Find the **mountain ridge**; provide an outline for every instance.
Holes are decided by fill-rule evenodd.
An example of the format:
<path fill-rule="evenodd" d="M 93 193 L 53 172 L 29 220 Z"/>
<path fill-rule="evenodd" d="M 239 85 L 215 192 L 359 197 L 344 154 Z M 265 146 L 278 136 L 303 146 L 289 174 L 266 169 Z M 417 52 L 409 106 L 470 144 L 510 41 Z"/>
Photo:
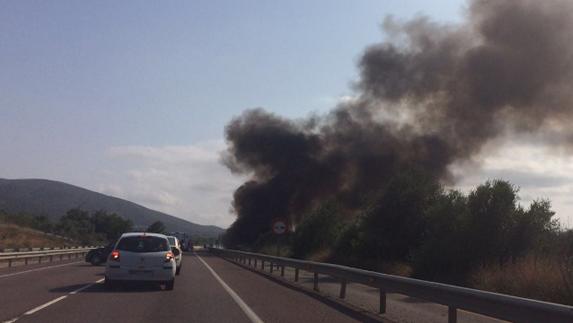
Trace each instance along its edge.
<path fill-rule="evenodd" d="M 52 220 L 56 220 L 72 208 L 79 208 L 91 212 L 102 210 L 115 213 L 124 218 L 129 219 L 133 222 L 135 227 L 146 227 L 153 222 L 158 220 L 164 223 L 168 231 L 187 232 L 193 236 L 210 237 L 217 237 L 225 230 L 213 225 L 201 225 L 158 211 L 154 210 L 124 199 L 97 192 L 78 186 L 55 180 L 33 178 L 19 179 L 10 179 L 0 178 L 0 209 L 10 213 L 25 213 L 33 215 L 44 215 Z"/>

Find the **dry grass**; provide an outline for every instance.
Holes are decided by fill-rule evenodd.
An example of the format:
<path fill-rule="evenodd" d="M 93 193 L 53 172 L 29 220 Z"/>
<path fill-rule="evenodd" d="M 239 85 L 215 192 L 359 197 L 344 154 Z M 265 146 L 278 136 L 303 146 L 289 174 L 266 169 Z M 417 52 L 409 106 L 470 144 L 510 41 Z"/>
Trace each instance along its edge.
<path fill-rule="evenodd" d="M 565 304 L 573 305 L 573 298 L 565 269 L 570 265 L 560 259 L 541 257 L 529 256 L 519 260 L 515 263 L 508 263 L 502 266 L 496 265 L 491 265 L 483 267 L 476 271 L 472 276 L 472 287 L 480 289 L 518 296 Z"/>
<path fill-rule="evenodd" d="M 272 256 L 277 256 L 277 252 L 282 257 L 290 257 L 291 255 L 291 251 L 289 247 L 285 245 L 281 246 L 278 250 L 276 245 L 274 244 L 268 244 L 256 251 L 256 252 Z"/>
<path fill-rule="evenodd" d="M 374 270 L 382 273 L 401 276 L 407 277 L 411 277 L 413 272 L 412 266 L 404 262 L 383 262 L 377 266 L 377 269 L 371 267 L 370 270 Z M 333 249 L 323 248 L 309 255 L 306 259 L 307 260 L 318 262 L 332 262 L 333 257 Z"/>
<path fill-rule="evenodd" d="M 308 256 L 307 260 L 318 262 L 328 262 L 331 257 L 332 250 L 324 248 L 316 251 Z"/>
<path fill-rule="evenodd" d="M 392 275 L 394 275 L 406 277 L 411 277 L 413 273 L 413 270 L 411 265 L 407 263 L 403 262 L 386 262 L 381 265 L 379 270 L 377 271 L 384 273 Z"/>
<path fill-rule="evenodd" d="M 71 246 L 73 243 L 67 240 L 46 234 L 46 233 L 28 228 L 22 227 L 12 224 L 0 224 L 0 249 L 11 248 L 28 248 L 51 247 Z"/>

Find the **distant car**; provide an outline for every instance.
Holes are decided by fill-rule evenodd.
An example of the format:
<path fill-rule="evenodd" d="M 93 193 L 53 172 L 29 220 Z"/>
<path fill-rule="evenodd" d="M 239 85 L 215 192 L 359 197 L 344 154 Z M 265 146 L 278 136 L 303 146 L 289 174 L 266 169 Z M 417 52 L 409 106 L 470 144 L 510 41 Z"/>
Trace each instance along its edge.
<path fill-rule="evenodd" d="M 104 247 L 93 249 L 88 252 L 85 257 L 85 261 L 90 263 L 95 266 L 98 265 L 105 263 L 110 254 L 114 247 L 114 244 L 111 244 Z"/>
<path fill-rule="evenodd" d="M 172 248 L 173 254 L 174 252 L 177 267 L 176 271 L 176 275 L 179 275 L 182 265 L 182 254 L 181 245 L 177 237 L 171 236 L 167 236 L 167 238 Z"/>
<path fill-rule="evenodd" d="M 126 233 L 121 236 L 108 258 L 105 273 L 105 284 L 107 288 L 112 287 L 119 281 L 138 281 L 155 282 L 164 284 L 166 290 L 173 290 L 174 286 L 176 271 L 176 266 L 175 255 L 166 236 L 162 234 L 150 233 L 141 232 L 143 233 Z"/>
<path fill-rule="evenodd" d="M 181 248 L 182 250 L 187 252 L 188 251 L 193 251 L 189 249 L 190 248 L 188 247 L 193 245 L 191 240 L 189 239 L 182 239 L 181 241 L 180 239 Z"/>

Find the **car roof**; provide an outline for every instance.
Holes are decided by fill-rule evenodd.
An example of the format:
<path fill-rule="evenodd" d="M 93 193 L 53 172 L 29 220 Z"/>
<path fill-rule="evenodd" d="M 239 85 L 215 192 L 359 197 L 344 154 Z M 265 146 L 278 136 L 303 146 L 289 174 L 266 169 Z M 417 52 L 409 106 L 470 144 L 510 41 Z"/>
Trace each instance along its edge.
<path fill-rule="evenodd" d="M 167 238 L 173 238 L 177 240 L 179 239 L 175 236 L 167 236 Z"/>
<path fill-rule="evenodd" d="M 127 237 L 140 236 L 151 236 L 163 238 L 167 238 L 166 237 L 164 234 L 145 232 L 128 232 L 130 233 L 126 233 L 122 234 L 121 238 Z"/>

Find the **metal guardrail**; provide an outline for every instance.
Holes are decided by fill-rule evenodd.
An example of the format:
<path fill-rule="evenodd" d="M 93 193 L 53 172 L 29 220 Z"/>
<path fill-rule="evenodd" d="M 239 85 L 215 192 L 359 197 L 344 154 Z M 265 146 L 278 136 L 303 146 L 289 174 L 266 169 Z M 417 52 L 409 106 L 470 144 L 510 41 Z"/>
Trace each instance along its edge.
<path fill-rule="evenodd" d="M 1 249 L 0 247 L 0 255 L 3 254 L 14 252 L 22 252 L 43 251 L 56 250 L 71 249 L 75 249 L 85 247 L 83 246 L 65 246 L 61 247 L 51 247 L 31 248 L 7 248 Z"/>
<path fill-rule="evenodd" d="M 284 274 L 284 267 L 290 267 L 295 269 L 294 281 L 298 281 L 299 269 L 314 273 L 314 290 L 318 291 L 319 274 L 327 275 L 339 280 L 341 284 L 339 298 L 346 298 L 346 283 L 358 283 L 378 288 L 380 297 L 379 306 L 379 312 L 382 314 L 386 312 L 386 293 L 393 293 L 401 294 L 448 306 L 448 323 L 457 322 L 457 310 L 463 310 L 513 322 L 542 322 L 569 323 L 573 322 L 573 306 L 569 306 L 501 294 L 456 286 L 391 275 L 374 272 L 340 265 L 299 260 L 233 250 L 210 248 L 211 253 L 257 269 L 265 270 L 265 263 L 268 263 L 269 270 L 272 274 L 275 267 L 280 268 L 282 277 Z"/>
<path fill-rule="evenodd" d="M 12 255 L 38 254 L 40 253 L 61 252 L 69 251 L 73 250 L 82 249 L 87 249 L 100 248 L 97 246 L 73 246 L 71 247 L 65 247 L 43 248 L 27 248 L 9 249 L 5 249 L 2 251 L 0 251 L 0 257 Z"/>
<path fill-rule="evenodd" d="M 72 249 L 57 249 L 38 251 L 16 252 L 0 253 L 0 262 L 8 263 L 8 267 L 12 267 L 13 264 L 17 262 L 24 262 L 24 265 L 29 265 L 30 260 L 37 259 L 37 263 L 42 263 L 42 259 L 46 259 L 50 262 L 54 262 L 54 259 L 64 260 L 65 258 L 69 259 L 82 257 L 96 247 L 80 247 Z"/>

